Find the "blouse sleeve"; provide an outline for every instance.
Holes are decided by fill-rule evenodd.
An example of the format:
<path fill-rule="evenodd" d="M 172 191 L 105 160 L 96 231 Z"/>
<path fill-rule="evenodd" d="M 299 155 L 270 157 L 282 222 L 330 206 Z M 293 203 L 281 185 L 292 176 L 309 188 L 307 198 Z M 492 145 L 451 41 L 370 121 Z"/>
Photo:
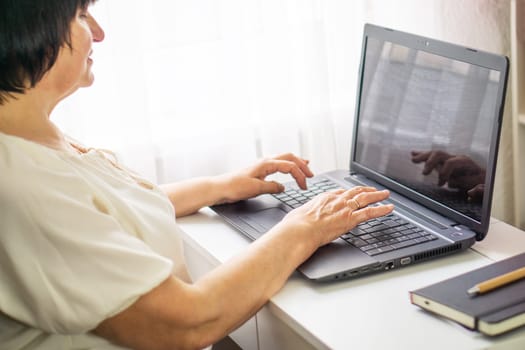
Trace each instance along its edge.
<path fill-rule="evenodd" d="M 111 215 L 100 211 L 90 189 L 82 179 L 65 172 L 50 171 L 44 167 L 38 167 L 29 172 L 1 170 L 0 191 L 0 311 L 12 318 L 31 326 L 50 332 L 68 334 L 83 333 L 93 329 L 103 320 L 124 310 L 132 304 L 141 296 L 157 286 L 172 273 L 172 261 L 153 252 L 143 241 L 126 231 Z"/>

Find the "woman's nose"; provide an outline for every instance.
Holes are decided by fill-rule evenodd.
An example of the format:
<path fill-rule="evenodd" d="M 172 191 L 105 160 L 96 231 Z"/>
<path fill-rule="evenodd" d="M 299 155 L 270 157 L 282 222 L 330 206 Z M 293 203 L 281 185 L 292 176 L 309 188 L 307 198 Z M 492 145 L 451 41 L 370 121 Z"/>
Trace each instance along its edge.
<path fill-rule="evenodd" d="M 99 42 L 103 41 L 105 34 L 102 28 L 94 18 L 95 17 L 90 16 L 90 27 L 93 37 L 93 41 L 98 42 Z"/>

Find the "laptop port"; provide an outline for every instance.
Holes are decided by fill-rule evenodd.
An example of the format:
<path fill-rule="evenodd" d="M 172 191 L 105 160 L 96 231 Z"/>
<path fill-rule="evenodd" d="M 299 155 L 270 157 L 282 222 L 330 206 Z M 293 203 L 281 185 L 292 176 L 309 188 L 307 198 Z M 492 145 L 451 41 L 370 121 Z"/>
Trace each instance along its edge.
<path fill-rule="evenodd" d="M 402 265 L 406 265 L 411 263 L 411 257 L 405 257 L 400 259 L 400 264 Z"/>
<path fill-rule="evenodd" d="M 385 270 L 389 270 L 394 268 L 395 266 L 393 261 L 389 261 L 391 262 L 387 262 L 385 265 Z"/>

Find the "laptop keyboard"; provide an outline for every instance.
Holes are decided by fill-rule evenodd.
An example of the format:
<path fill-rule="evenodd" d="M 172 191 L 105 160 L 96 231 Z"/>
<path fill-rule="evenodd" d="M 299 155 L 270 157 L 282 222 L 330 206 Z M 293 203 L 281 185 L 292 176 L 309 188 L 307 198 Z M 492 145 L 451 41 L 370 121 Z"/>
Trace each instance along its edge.
<path fill-rule="evenodd" d="M 392 213 L 391 214 L 371 220 L 358 225 L 353 229 L 340 237 L 352 245 L 360 249 L 369 255 L 372 256 L 434 240 L 438 237 L 430 233 L 415 225 Z"/>
<path fill-rule="evenodd" d="M 275 194 L 273 196 L 292 208 L 296 208 L 302 205 L 314 197 L 321 193 L 340 188 L 337 184 L 327 179 L 321 178 L 322 179 L 310 180 L 308 183 L 308 190 L 302 190 L 298 188 L 291 188 L 287 189 L 281 193 Z"/>
<path fill-rule="evenodd" d="M 413 224 L 393 213 L 391 214 L 364 222 L 358 225 L 353 229 L 340 237 L 345 241 L 369 255 L 372 256 L 438 239 L 436 236 Z M 296 188 L 290 188 L 278 194 L 274 194 L 273 196 L 290 207 L 297 208 L 319 194 L 334 189 L 341 188 L 337 184 L 327 179 L 322 178 L 309 181 L 307 190 L 303 190 Z"/>

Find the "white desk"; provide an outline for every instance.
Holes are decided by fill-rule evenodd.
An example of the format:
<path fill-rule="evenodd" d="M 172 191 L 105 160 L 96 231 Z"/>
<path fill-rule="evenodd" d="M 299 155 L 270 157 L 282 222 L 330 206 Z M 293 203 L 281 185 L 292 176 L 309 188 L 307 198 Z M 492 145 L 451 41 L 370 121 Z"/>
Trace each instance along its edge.
<path fill-rule="evenodd" d="M 489 338 L 468 330 L 452 322 L 430 315 L 409 302 L 409 291 L 470 270 L 521 252 L 525 251 L 525 232 L 494 219 L 486 239 L 475 244 L 473 249 L 447 257 L 359 279 L 320 284 L 308 281 L 298 274 L 292 276 L 281 291 L 253 318 L 230 336 L 245 349 L 381 349 L 525 349 L 525 328 L 496 338 Z M 178 220 L 185 234 L 184 238 L 188 265 L 195 279 L 245 248 L 250 242 L 208 209 L 203 209 L 200 213 Z"/>

